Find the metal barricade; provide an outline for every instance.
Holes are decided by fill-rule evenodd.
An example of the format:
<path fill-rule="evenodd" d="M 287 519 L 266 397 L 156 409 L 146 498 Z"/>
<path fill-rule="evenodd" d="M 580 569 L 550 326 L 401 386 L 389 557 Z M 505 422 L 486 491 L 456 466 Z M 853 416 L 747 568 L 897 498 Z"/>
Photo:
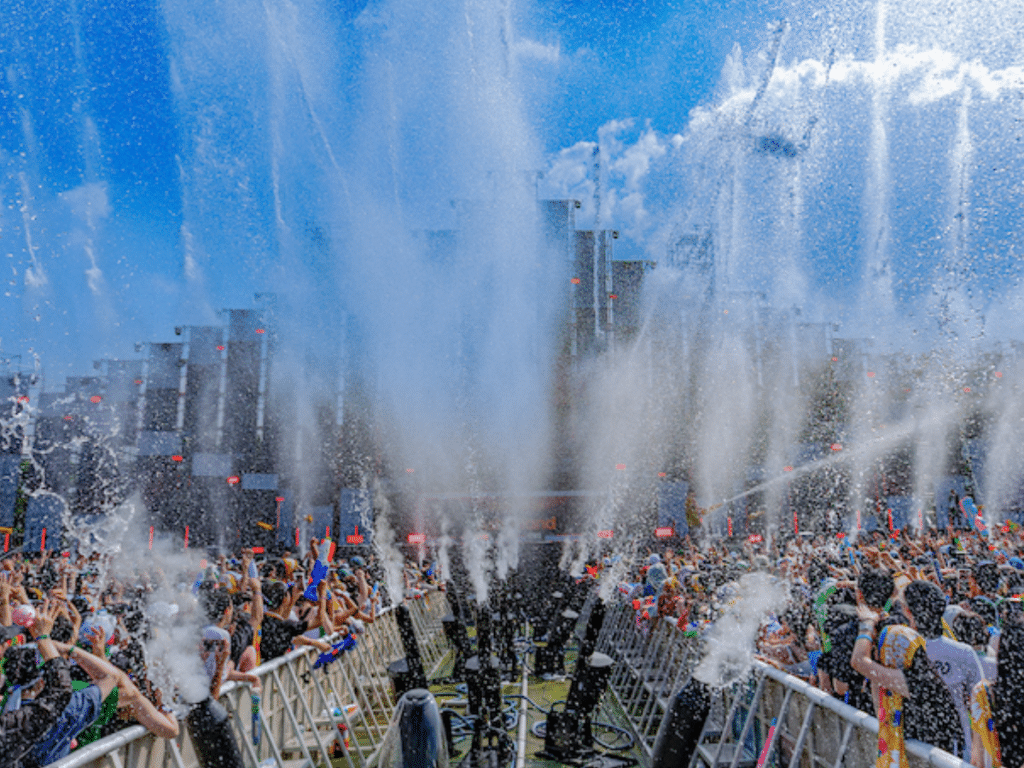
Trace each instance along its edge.
<path fill-rule="evenodd" d="M 254 745 L 251 689 L 246 684 L 226 683 L 218 700 L 226 709 L 247 768 L 308 768 L 332 765 L 332 745 L 337 741 L 343 758 L 335 763 L 350 768 L 367 768 L 372 765 L 378 748 L 391 719 L 395 705 L 387 665 L 405 655 L 393 611 L 385 611 L 359 635 L 355 647 L 319 669 L 312 668 L 320 652 L 305 646 L 252 670 L 261 679 L 260 744 Z M 51 768 L 195 768 L 199 764 L 184 722 L 177 740 L 157 739 L 140 726 L 134 726 L 82 748 L 54 764 Z M 434 593 L 408 603 L 427 676 L 435 672 L 449 651 L 441 626 L 441 618 L 448 609 L 443 593 Z"/>
<path fill-rule="evenodd" d="M 710 715 L 703 730 L 690 766 L 756 766 L 761 754 L 765 755 L 764 765 L 806 768 L 874 765 L 877 753 L 878 719 L 847 705 L 814 686 L 756 660 L 752 672 L 744 681 L 715 692 Z M 906 749 L 910 768 L 929 766 L 945 768 L 969 768 L 970 764 L 939 749 L 917 741 L 907 740 Z"/>
<path fill-rule="evenodd" d="M 874 765 L 877 749 L 878 721 L 797 678 L 756 660 L 750 674 L 739 682 L 714 692 L 711 709 L 690 764 L 691 768 L 752 768 L 765 751 L 765 766 L 796 768 L 837 768 Z M 635 612 L 629 604 L 609 606 L 597 648 L 617 661 L 608 689 L 625 715 L 645 758 L 651 758 L 659 727 L 675 693 L 684 684 L 701 657 L 701 641 L 682 632 L 670 621 L 659 620 L 646 632 L 636 625 Z M 941 750 L 919 742 L 907 740 L 907 751 L 911 768 L 969 768 L 969 764 Z M 777 726 L 770 730 L 773 719 Z"/>
<path fill-rule="evenodd" d="M 641 749 L 648 758 L 651 754 L 658 729 L 672 695 L 684 681 L 700 657 L 698 643 L 680 632 L 671 621 L 657 620 L 646 632 L 636 625 L 635 613 L 629 605 L 619 604 L 608 608 L 598 643 L 598 650 L 612 657 L 616 662 L 609 688 L 628 719 Z"/>

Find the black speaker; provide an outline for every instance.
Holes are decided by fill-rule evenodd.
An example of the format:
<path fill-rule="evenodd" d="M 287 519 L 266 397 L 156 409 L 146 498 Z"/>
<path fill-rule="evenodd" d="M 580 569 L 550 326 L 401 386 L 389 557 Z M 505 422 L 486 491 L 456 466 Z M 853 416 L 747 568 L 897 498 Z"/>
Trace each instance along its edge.
<path fill-rule="evenodd" d="M 230 717 L 225 708 L 209 696 L 194 706 L 186 717 L 186 725 L 197 755 L 201 768 L 245 768 L 237 742 L 232 732 Z"/>
<path fill-rule="evenodd" d="M 691 678 L 679 690 L 673 698 L 659 729 L 653 750 L 651 768 L 677 768 L 688 765 L 695 750 L 705 721 L 710 711 L 711 701 L 709 689 L 705 684 Z"/>

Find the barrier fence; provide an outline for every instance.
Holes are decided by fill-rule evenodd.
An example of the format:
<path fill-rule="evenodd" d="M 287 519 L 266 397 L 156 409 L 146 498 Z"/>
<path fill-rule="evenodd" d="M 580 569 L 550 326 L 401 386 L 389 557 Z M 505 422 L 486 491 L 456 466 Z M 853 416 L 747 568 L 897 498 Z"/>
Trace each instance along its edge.
<path fill-rule="evenodd" d="M 370 767 L 396 707 L 387 670 L 388 664 L 405 656 L 393 610 L 387 609 L 358 636 L 355 647 L 339 655 L 333 662 L 314 670 L 320 651 L 305 646 L 252 670 L 260 679 L 259 744 L 254 743 L 251 687 L 231 682 L 222 686 L 219 702 L 225 707 L 247 768 L 331 766 L 334 741 L 340 745 L 341 758 L 335 758 L 335 764 L 349 768 Z M 177 740 L 155 738 L 141 726 L 134 726 L 79 749 L 55 764 L 51 768 L 197 768 L 199 762 L 184 722 Z M 425 670 L 429 676 L 440 665 L 449 650 L 440 619 L 450 610 L 443 593 L 433 592 L 408 603 Z"/>
<path fill-rule="evenodd" d="M 704 725 L 690 766 L 746 768 L 758 766 L 760 754 L 765 753 L 764 766 L 796 768 L 836 768 L 874 765 L 877 752 L 878 720 L 840 701 L 820 689 L 760 661 L 755 661 L 751 673 L 739 682 L 713 692 L 710 713 Z M 660 725 L 671 704 L 673 695 L 687 680 L 702 655 L 702 640 L 685 635 L 670 621 L 657 621 L 649 632 L 639 630 L 631 605 L 609 606 L 597 648 L 617 661 L 608 689 L 625 714 L 645 757 L 650 761 Z M 969 763 L 922 742 L 906 741 L 910 767 L 969 768 Z"/>
<path fill-rule="evenodd" d="M 396 707 L 386 666 L 405 655 L 393 610 L 388 610 L 367 626 L 354 648 L 320 669 L 313 669 L 319 652 L 304 647 L 254 669 L 261 682 L 260 743 L 254 745 L 251 688 L 243 684 L 225 683 L 219 701 L 227 710 L 247 768 L 307 768 L 332 765 L 332 746 L 337 739 L 342 753 L 333 763 L 346 768 L 370 768 Z M 762 751 L 767 755 L 764 766 L 796 768 L 837 768 L 874 765 L 876 752 L 878 720 L 771 666 L 755 661 L 751 675 L 713 693 L 711 707 L 690 766 L 745 768 L 756 766 Z M 645 760 L 650 763 L 658 730 L 676 692 L 685 683 L 703 652 L 701 639 L 684 635 L 669 621 L 657 621 L 649 632 L 641 632 L 629 604 L 609 606 L 596 649 L 616 660 L 608 691 L 626 716 Z M 51 768 L 197 768 L 199 762 L 185 725 L 175 740 L 157 739 L 138 725 L 75 751 Z M 449 651 L 440 620 L 449 610 L 443 593 L 432 593 L 408 605 L 427 676 L 435 672 Z M 968 768 L 969 763 L 920 742 L 906 742 L 911 767 Z"/>

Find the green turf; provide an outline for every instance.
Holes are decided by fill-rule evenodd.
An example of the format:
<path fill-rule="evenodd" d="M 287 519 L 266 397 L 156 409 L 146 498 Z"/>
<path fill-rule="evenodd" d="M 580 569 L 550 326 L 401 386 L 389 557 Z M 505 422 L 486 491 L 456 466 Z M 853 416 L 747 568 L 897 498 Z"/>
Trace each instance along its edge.
<path fill-rule="evenodd" d="M 564 701 L 568 693 L 569 679 L 554 681 L 545 681 L 531 675 L 528 681 L 528 696 L 532 703 L 527 707 L 527 719 L 526 766 L 534 768 L 554 768 L 563 764 L 538 757 L 544 746 L 543 738 L 534 735 L 533 729 L 536 724 L 546 719 L 546 712 L 554 704 Z M 457 692 L 455 685 L 438 682 L 451 674 L 453 656 L 449 655 L 432 676 L 430 690 L 437 696 L 440 707 L 449 707 L 465 713 L 465 695 Z M 627 728 L 627 719 L 610 694 L 606 694 L 597 710 L 595 721 L 608 723 Z M 470 745 L 470 739 L 466 738 L 457 744 L 451 762 L 455 766 L 464 758 Z M 521 678 L 508 682 L 503 688 L 503 695 L 517 695 L 522 693 Z M 639 748 L 635 746 L 627 751 L 613 753 L 638 759 L 642 767 L 646 763 Z M 565 664 L 570 675 L 575 665 L 577 648 L 569 648 Z M 600 732 L 599 728 L 594 729 L 607 742 L 612 743 L 613 734 Z M 514 742 L 518 739 L 518 726 L 509 732 Z"/>

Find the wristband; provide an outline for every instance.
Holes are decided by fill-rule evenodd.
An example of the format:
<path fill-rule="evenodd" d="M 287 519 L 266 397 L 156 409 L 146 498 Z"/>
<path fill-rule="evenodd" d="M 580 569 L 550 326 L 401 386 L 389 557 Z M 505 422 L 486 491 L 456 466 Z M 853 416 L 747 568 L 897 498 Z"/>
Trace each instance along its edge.
<path fill-rule="evenodd" d="M 45 639 L 50 639 L 50 635 L 48 634 L 43 634 L 36 637 L 35 640 L 38 641 Z"/>
<path fill-rule="evenodd" d="M 860 634 L 855 638 L 855 642 L 861 639 L 866 639 L 870 642 L 873 642 L 873 637 L 869 635 L 865 634 Z"/>

